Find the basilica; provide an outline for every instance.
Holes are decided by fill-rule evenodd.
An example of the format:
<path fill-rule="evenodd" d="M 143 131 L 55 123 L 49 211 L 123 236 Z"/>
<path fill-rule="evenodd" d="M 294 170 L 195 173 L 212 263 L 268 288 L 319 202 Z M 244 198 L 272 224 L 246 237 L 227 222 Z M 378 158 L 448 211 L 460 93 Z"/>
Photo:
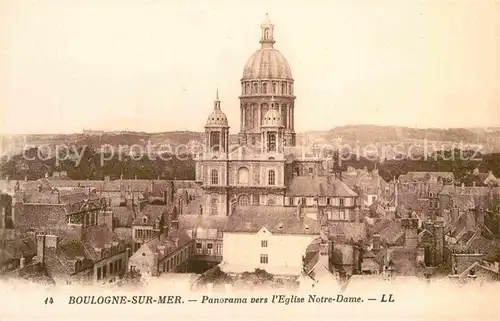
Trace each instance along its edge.
<path fill-rule="evenodd" d="M 341 171 L 336 169 L 335 163 L 320 152 L 297 143 L 295 128 L 295 106 L 294 81 L 289 63 L 282 53 L 275 48 L 274 26 L 267 15 L 261 26 L 260 48 L 252 54 L 244 66 L 241 80 L 240 111 L 240 126 L 237 145 L 230 145 L 228 120 L 223 110 L 217 93 L 213 108 L 206 122 L 203 152 L 196 157 L 196 181 L 203 191 L 202 205 L 200 209 L 204 215 L 215 216 L 231 216 L 237 207 L 262 206 L 262 210 L 279 207 L 299 207 L 313 211 L 323 207 L 329 220 L 351 221 L 355 219 L 354 212 L 358 205 L 358 195 L 341 181 Z"/>

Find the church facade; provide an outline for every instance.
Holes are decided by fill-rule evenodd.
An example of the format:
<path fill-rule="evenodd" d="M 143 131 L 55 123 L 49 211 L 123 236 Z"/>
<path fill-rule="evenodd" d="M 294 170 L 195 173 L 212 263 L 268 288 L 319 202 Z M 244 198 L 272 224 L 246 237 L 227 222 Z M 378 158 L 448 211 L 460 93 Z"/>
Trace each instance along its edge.
<path fill-rule="evenodd" d="M 331 207 L 335 207 L 344 213 L 355 208 L 357 195 L 344 184 L 333 177 L 333 169 L 322 155 L 296 145 L 295 121 L 294 112 L 295 108 L 294 81 L 289 64 L 284 56 L 275 48 L 274 27 L 267 15 L 261 27 L 260 47 L 248 60 L 243 69 L 243 75 L 241 79 L 240 112 L 240 126 L 237 146 L 230 146 L 228 120 L 221 107 L 221 103 L 217 93 L 213 108 L 206 122 L 203 152 L 196 159 L 196 180 L 203 190 L 203 214 L 213 216 L 230 216 L 236 207 L 257 206 L 316 206 L 322 204 Z M 302 189 L 306 185 L 311 188 Z"/>

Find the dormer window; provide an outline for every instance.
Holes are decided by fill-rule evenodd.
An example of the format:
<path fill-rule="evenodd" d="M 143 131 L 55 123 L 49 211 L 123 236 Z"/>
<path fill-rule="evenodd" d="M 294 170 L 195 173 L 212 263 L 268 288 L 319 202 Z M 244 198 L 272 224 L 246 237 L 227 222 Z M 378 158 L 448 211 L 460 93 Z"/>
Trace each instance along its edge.
<path fill-rule="evenodd" d="M 148 219 L 145 215 L 142 219 L 142 223 L 145 224 L 147 224 L 148 220 Z"/>
<path fill-rule="evenodd" d="M 309 225 L 306 224 L 304 227 L 304 228 L 307 232 L 309 229 Z"/>
<path fill-rule="evenodd" d="M 284 228 L 284 224 L 283 223 L 279 223 L 278 225 L 278 229 L 281 230 Z"/>

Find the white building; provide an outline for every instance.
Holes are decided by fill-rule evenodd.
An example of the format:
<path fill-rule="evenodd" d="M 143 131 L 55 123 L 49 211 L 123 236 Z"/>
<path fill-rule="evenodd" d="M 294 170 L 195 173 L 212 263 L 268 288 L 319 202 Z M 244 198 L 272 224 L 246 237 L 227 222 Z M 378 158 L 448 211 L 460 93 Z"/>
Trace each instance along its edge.
<path fill-rule="evenodd" d="M 264 210 L 258 206 L 248 206 L 246 207 L 237 207 L 228 220 L 223 237 L 224 248 L 223 253 L 223 260 L 220 267 L 223 272 L 231 274 L 237 274 L 245 272 L 253 272 L 258 268 L 276 276 L 291 277 L 300 276 L 303 270 L 303 258 L 307 248 L 320 234 L 319 222 L 306 217 L 301 213 L 300 208 L 270 207 Z"/>

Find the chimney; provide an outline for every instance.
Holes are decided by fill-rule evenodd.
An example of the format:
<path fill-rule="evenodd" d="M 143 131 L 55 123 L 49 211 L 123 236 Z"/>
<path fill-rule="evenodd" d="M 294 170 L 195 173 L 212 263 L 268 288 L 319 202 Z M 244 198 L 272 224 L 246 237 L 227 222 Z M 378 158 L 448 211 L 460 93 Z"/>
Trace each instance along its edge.
<path fill-rule="evenodd" d="M 380 250 L 381 246 L 381 239 L 380 234 L 377 233 L 373 235 L 373 250 L 376 251 Z"/>
<path fill-rule="evenodd" d="M 402 219 L 402 226 L 404 230 L 405 234 L 405 242 L 404 246 L 407 247 L 415 247 L 417 246 L 418 238 L 417 234 L 418 224 L 418 219 L 410 218 L 404 218 L 406 219 Z"/>
<path fill-rule="evenodd" d="M 296 218 L 303 219 L 303 213 L 302 209 L 303 205 L 301 204 L 300 203 L 297 207 L 296 212 L 297 216 L 298 217 Z"/>
<path fill-rule="evenodd" d="M 57 249 L 58 241 L 58 236 L 54 235 L 45 235 L 45 245 L 48 249 L 49 248 Z"/>
<path fill-rule="evenodd" d="M 39 262 L 43 264 L 44 263 L 45 245 L 45 235 L 43 234 L 39 234 L 36 236 L 37 244 L 37 258 Z"/>
<path fill-rule="evenodd" d="M 444 220 L 440 218 L 436 221 L 434 225 L 435 245 L 435 261 L 437 266 L 440 266 L 444 261 L 444 247 L 445 243 L 444 230 Z"/>
<path fill-rule="evenodd" d="M 322 240 L 322 243 L 320 244 L 319 257 L 319 263 L 326 267 L 330 272 L 330 241 Z"/>
<path fill-rule="evenodd" d="M 153 264 L 151 274 L 153 276 L 158 276 L 159 274 L 159 255 L 156 251 L 153 255 Z"/>

